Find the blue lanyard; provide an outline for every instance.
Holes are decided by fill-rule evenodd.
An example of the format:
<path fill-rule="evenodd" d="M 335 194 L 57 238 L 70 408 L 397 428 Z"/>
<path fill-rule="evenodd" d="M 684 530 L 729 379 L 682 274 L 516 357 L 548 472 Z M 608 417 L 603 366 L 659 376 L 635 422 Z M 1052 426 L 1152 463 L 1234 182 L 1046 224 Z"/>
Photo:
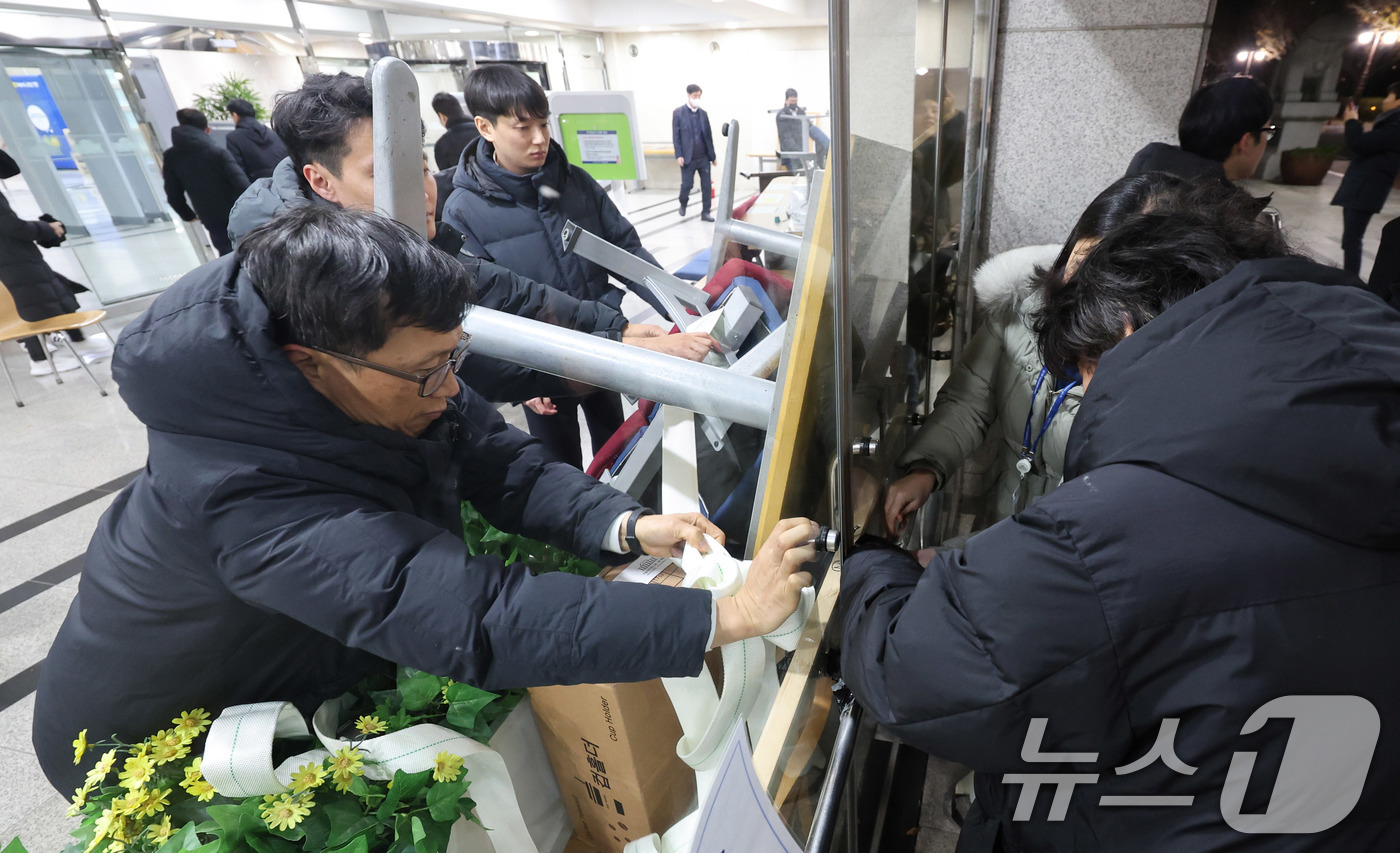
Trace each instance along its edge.
<path fill-rule="evenodd" d="M 1042 367 L 1033 391 L 1030 408 L 1028 412 L 1024 430 L 1023 443 L 1021 454 L 1022 459 L 1029 461 L 1035 457 L 1038 447 L 1053 419 L 1059 410 L 1069 392 L 1079 384 L 1078 380 L 1073 381 L 1060 391 L 1047 413 L 1042 426 L 1033 444 L 1031 438 L 1035 402 L 1048 374 L 1048 368 Z"/>

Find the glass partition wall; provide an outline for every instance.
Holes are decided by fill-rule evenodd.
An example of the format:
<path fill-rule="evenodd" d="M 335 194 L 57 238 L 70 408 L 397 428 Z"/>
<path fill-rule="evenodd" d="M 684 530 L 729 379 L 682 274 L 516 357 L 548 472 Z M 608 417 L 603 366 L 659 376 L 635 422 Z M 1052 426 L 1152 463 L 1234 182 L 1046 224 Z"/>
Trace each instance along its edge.
<path fill-rule="evenodd" d="M 982 184 L 997 0 L 832 0 L 830 7 L 832 140 L 827 171 L 814 175 L 779 376 L 780 390 L 767 440 L 752 533 L 761 533 L 782 517 L 802 514 L 841 531 L 843 549 L 865 534 L 884 535 L 883 487 L 899 474 L 895 465 L 975 324 L 969 277 L 978 262 Z M 783 684 L 754 749 L 756 769 L 790 829 L 813 850 L 878 850 L 897 748 L 874 737 L 874 724 L 861 722 L 840 687 L 840 630 L 836 620 L 842 550 L 814 570 L 819 600 L 796 652 L 783 663 Z M 934 503 L 918 517 L 903 542 L 911 548 L 934 543 L 957 516 Z"/>

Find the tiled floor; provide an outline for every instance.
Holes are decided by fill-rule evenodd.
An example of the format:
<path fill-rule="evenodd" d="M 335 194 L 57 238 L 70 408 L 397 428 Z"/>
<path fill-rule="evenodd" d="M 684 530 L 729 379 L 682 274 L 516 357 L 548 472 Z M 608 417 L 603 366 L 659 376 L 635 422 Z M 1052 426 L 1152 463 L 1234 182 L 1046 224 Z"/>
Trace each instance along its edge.
<path fill-rule="evenodd" d="M 72 821 L 64 818 L 65 799 L 49 789 L 38 770 L 30 742 L 33 667 L 43 659 L 76 589 L 77 577 L 54 571 L 83 553 L 99 516 L 112 501 L 112 481 L 145 465 L 145 432 L 115 392 L 108 362 L 99 362 L 93 369 L 111 396 L 101 397 L 82 373 L 66 373 L 64 385 L 28 376 L 28 360 L 18 345 L 6 344 L 0 350 L 27 404 L 17 409 L 0 393 L 0 787 L 9 794 L 0 800 L 0 848 L 17 833 L 33 853 L 61 850 Z M 1261 185 L 1250 187 L 1258 194 L 1272 192 L 1292 238 L 1322 261 L 1339 259 L 1340 214 L 1326 205 L 1338 179 L 1332 175 L 1322 188 L 1301 188 Z M 674 268 L 710 243 L 710 225 L 699 222 L 694 206 L 687 220 L 677 218 L 673 202 L 649 209 L 648 205 L 668 199 L 666 191 L 633 194 L 633 218 L 644 241 L 665 268 Z M 114 334 L 145 306 L 138 300 L 113 307 L 108 327 Z M 1400 198 L 1375 219 L 1367 245 L 1368 268 L 1381 224 L 1400 213 Z M 85 495 L 80 505 L 30 525 L 36 513 Z M 636 320 L 646 320 L 640 301 L 630 296 L 625 304 Z M 506 414 L 519 423 L 518 407 Z"/>

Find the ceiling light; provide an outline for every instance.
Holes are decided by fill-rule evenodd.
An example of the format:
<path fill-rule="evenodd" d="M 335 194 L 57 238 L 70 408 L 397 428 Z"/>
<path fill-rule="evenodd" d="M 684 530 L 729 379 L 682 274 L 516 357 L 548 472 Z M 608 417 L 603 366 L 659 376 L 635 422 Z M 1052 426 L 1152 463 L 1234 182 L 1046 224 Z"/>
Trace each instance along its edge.
<path fill-rule="evenodd" d="M 524 32 L 524 36 L 531 37 L 535 37 L 540 35 L 540 31 L 536 30 L 528 30 Z"/>
<path fill-rule="evenodd" d="M 916 68 L 916 75 L 920 76 L 924 76 L 928 74 L 930 68 L 924 67 Z"/>
<path fill-rule="evenodd" d="M 462 29 L 458 28 L 451 28 L 447 31 L 450 33 L 460 33 Z"/>
<path fill-rule="evenodd" d="M 639 33 L 640 32 L 650 32 L 650 27 L 646 26 L 642 26 L 638 28 Z"/>

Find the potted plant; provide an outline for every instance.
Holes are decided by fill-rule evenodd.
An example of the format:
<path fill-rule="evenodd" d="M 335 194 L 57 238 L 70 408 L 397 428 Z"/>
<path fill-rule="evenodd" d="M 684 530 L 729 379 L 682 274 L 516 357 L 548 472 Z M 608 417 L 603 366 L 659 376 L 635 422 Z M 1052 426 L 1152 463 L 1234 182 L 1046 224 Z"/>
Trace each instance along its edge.
<path fill-rule="evenodd" d="M 252 104 L 260 121 L 264 121 L 269 117 L 259 95 L 254 89 L 250 80 L 233 74 L 227 74 L 203 93 L 195 96 L 193 104 L 211 120 L 226 118 L 226 104 L 233 99 L 243 99 Z"/>
<path fill-rule="evenodd" d="M 1282 152 L 1280 160 L 1281 177 L 1284 184 L 1304 186 L 1315 186 L 1320 185 L 1340 151 L 1334 146 L 1320 145 L 1312 147 L 1295 148 Z"/>

